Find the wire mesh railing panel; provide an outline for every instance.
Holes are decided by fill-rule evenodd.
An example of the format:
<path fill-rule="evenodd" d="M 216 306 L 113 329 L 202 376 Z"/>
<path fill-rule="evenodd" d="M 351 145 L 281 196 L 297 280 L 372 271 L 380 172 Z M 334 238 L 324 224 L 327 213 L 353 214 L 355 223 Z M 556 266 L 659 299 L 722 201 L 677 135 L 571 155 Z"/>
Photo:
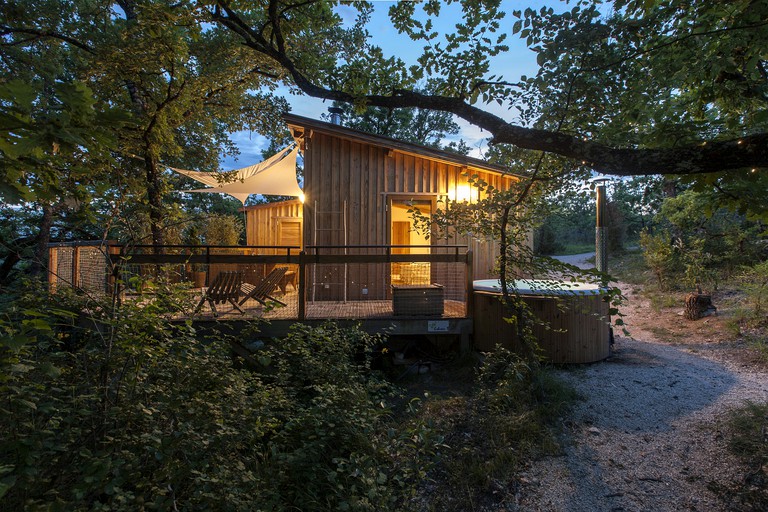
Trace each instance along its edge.
<path fill-rule="evenodd" d="M 309 248 L 306 269 L 306 296 L 308 311 L 314 311 L 324 303 L 337 304 L 339 318 L 348 314 L 343 311 L 352 308 L 349 304 L 357 302 L 380 303 L 378 308 L 369 305 L 359 310 L 373 316 L 450 316 L 461 317 L 466 315 L 467 289 L 467 263 L 465 257 L 465 249 L 459 254 L 457 247 L 423 246 L 380 246 L 376 247 L 347 247 L 342 258 L 336 247 Z M 329 263 L 336 258 L 350 263 Z M 333 314 L 333 310 L 326 305 L 325 314 Z M 313 259 L 322 259 L 324 263 L 312 263 Z"/>
<path fill-rule="evenodd" d="M 53 288 L 64 286 L 74 286 L 74 263 L 75 247 L 57 247 L 53 249 L 56 255 L 52 258 L 55 263 L 52 272 L 52 280 Z"/>
<path fill-rule="evenodd" d="M 107 292 L 107 288 L 109 271 L 109 260 L 104 248 L 100 247 L 86 247 L 79 248 L 79 260 L 77 281 L 76 285 L 81 289 L 91 293 L 96 293 L 101 294 Z"/>
<path fill-rule="evenodd" d="M 296 247 L 229 247 L 195 246 L 127 247 L 118 255 L 92 245 L 80 247 L 56 247 L 56 284 L 78 286 L 90 292 L 109 290 L 115 285 L 123 296 L 154 294 L 164 285 L 180 284 L 196 296 L 204 296 L 220 274 L 236 272 L 242 285 L 243 307 L 251 313 L 277 319 L 351 319 L 413 317 L 465 317 L 467 313 L 468 260 L 465 248 L 434 246 L 387 246 L 313 247 L 301 255 Z M 263 309 L 264 302 L 251 297 L 248 291 L 263 287 L 276 268 L 281 277 L 266 294 L 285 304 L 280 310 Z M 111 279 L 111 264 L 118 265 L 118 281 Z"/>

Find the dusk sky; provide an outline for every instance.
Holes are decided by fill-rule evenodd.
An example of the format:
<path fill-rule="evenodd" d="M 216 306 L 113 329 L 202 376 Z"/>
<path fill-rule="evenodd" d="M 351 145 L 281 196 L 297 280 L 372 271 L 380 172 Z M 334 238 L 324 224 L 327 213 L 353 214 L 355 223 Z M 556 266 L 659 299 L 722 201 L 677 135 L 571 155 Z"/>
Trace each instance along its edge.
<path fill-rule="evenodd" d="M 372 43 L 381 46 L 386 55 L 397 55 L 408 65 L 414 64 L 421 52 L 422 44 L 411 41 L 408 37 L 400 35 L 392 26 L 387 15 L 388 8 L 396 2 L 386 1 L 374 1 L 375 11 L 368 28 L 373 38 Z M 505 42 L 511 48 L 508 52 L 495 58 L 491 74 L 500 75 L 510 81 L 518 79 L 522 75 L 532 75 L 537 71 L 535 54 L 527 48 L 524 41 L 511 34 Z M 256 132 L 242 131 L 232 135 L 241 152 L 237 160 L 229 158 L 222 162 L 222 169 L 227 170 L 247 166 L 262 160 L 261 151 L 269 142 L 266 138 Z M 331 103 L 306 96 L 297 96 L 290 93 L 285 86 L 278 90 L 288 99 L 293 113 L 316 119 L 326 112 Z M 472 156 L 480 157 L 487 148 L 486 139 L 488 134 L 462 120 L 457 120 L 462 132 L 454 140 L 462 139 L 473 149 Z M 507 13 L 509 33 L 515 18 L 510 13 L 514 10 L 522 10 L 527 7 L 538 8 L 544 5 L 565 6 L 565 2 L 552 2 L 509 0 L 502 2 L 502 10 Z M 455 4 L 443 8 L 436 29 L 442 33 L 450 32 L 461 14 L 460 7 Z M 514 113 L 494 103 L 485 108 L 506 119 L 514 119 Z M 340 15 L 351 22 L 357 12 L 350 7 L 339 7 Z M 507 28 L 502 22 L 502 30 Z"/>

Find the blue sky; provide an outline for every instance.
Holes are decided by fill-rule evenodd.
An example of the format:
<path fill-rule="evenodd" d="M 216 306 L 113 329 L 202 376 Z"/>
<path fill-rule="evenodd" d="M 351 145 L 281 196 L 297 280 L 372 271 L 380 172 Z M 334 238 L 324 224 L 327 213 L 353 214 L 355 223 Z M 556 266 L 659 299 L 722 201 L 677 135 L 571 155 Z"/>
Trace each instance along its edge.
<path fill-rule="evenodd" d="M 515 19 L 510 12 L 514 10 L 523 10 L 527 7 L 538 9 L 545 5 L 564 8 L 565 2 L 536 0 L 532 1 L 507 0 L 502 2 L 502 10 L 507 13 L 507 19 L 502 23 L 501 30 L 508 30 L 510 35 L 505 42 L 511 50 L 493 59 L 491 74 L 501 75 L 508 80 L 516 80 L 522 75 L 534 75 L 537 69 L 535 56 L 518 37 L 511 34 L 511 27 Z M 388 0 L 373 1 L 375 10 L 369 28 L 374 44 L 381 46 L 386 55 L 397 55 L 407 64 L 415 64 L 422 46 L 401 35 L 392 27 L 387 14 L 389 9 L 395 2 Z M 261 149 L 269 144 L 265 137 L 253 132 L 242 131 L 231 135 L 242 153 L 236 161 L 230 158 L 222 162 L 222 168 L 226 170 L 247 166 L 262 160 Z M 317 119 L 326 111 L 330 104 L 307 96 L 298 96 L 290 94 L 287 88 L 278 89 L 288 100 L 295 114 Z M 457 119 L 462 131 L 456 138 L 464 140 L 473 150 L 472 156 L 480 157 L 487 148 L 486 140 L 488 133 L 461 120 Z M 436 27 L 441 34 L 451 31 L 461 14 L 458 6 L 453 5 L 444 8 Z M 508 120 L 513 120 L 515 113 L 495 104 L 487 105 L 487 109 Z M 339 14 L 350 21 L 355 17 L 355 10 L 349 7 L 340 7 Z"/>

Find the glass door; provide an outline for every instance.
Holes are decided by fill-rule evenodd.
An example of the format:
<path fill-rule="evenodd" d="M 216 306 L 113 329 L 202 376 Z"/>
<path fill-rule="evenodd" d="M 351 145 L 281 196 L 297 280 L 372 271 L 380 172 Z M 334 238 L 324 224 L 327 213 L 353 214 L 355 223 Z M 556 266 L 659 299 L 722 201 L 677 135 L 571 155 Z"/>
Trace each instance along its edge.
<path fill-rule="evenodd" d="M 432 199 L 401 199 L 393 198 L 390 202 L 390 242 L 393 254 L 430 254 L 430 242 L 423 222 L 418 225 L 414 218 L 414 211 L 418 210 L 422 216 L 430 217 L 432 213 Z M 391 263 L 391 285 L 420 285 L 431 284 L 431 268 L 428 262 Z"/>

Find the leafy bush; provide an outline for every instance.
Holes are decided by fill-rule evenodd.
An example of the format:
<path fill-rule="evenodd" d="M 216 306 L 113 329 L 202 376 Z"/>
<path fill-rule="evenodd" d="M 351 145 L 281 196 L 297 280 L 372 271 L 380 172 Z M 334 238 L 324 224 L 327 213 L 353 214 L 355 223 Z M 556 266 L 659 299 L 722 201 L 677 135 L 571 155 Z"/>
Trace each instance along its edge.
<path fill-rule="evenodd" d="M 652 234 L 647 231 L 640 232 L 640 244 L 643 250 L 643 256 L 646 264 L 656 277 L 658 284 L 662 289 L 666 288 L 669 281 L 673 279 L 673 275 L 677 270 L 679 264 L 674 253 L 671 238 L 668 232 L 663 231 Z"/>
<path fill-rule="evenodd" d="M 558 447 L 554 434 L 556 424 L 576 397 L 575 392 L 565 386 L 535 362 L 531 363 L 503 347 L 497 346 L 493 353 L 487 354 L 478 373 L 474 392 L 464 400 L 454 397 L 440 401 L 433 400 L 426 408 L 441 407 L 436 421 L 446 433 L 446 444 L 451 448 L 444 451 L 434 472 L 435 483 L 424 498 L 429 501 L 429 509 L 445 511 L 494 510 L 503 508 L 502 501 L 514 499 L 507 494 L 509 482 L 527 460 L 540 454 L 557 452 Z"/>
<path fill-rule="evenodd" d="M 661 287 L 674 289 L 679 282 L 689 289 L 699 286 L 715 290 L 723 276 L 728 277 L 743 265 L 751 265 L 761 258 L 760 232 L 762 228 L 742 215 L 722 209 L 711 210 L 712 200 L 705 194 L 689 190 L 677 196 L 665 199 L 660 212 L 656 218 L 657 228 L 653 236 L 646 231 L 641 236 L 641 243 L 647 264 L 657 277 Z"/>
<path fill-rule="evenodd" d="M 726 501 L 729 502 L 729 510 L 738 510 L 751 511 L 768 509 L 768 443 L 766 443 L 766 420 L 768 416 L 768 403 L 754 403 L 748 401 L 741 407 L 732 411 L 729 420 L 728 430 L 730 434 L 729 449 L 747 463 L 749 470 L 744 476 L 728 484 L 710 484 L 710 487 Z"/>
<path fill-rule="evenodd" d="M 741 288 L 745 295 L 745 306 L 749 313 L 750 319 L 760 325 L 768 324 L 768 315 L 765 313 L 768 308 L 768 261 L 764 261 L 746 269 L 740 276 L 739 281 Z"/>
<path fill-rule="evenodd" d="M 370 369 L 370 354 L 376 340 L 358 330 L 328 325 L 316 328 L 297 326 L 286 338 L 263 350 L 258 359 L 266 366 L 257 371 L 242 368 L 231 356 L 230 340 L 218 333 L 202 340 L 191 324 L 170 324 L 157 313 L 163 309 L 128 304 L 116 309 L 89 299 L 63 293 L 51 298 L 37 291 L 4 306 L 0 315 L 0 480 L 0 499 L 6 509 L 113 510 L 161 509 L 262 510 L 375 510 L 394 507 L 410 496 L 417 479 L 424 475 L 439 438 L 425 425 L 413 419 L 404 429 L 392 429 L 395 391 Z"/>
<path fill-rule="evenodd" d="M 561 241 L 555 229 L 552 224 L 551 218 L 547 218 L 541 226 L 534 231 L 534 250 L 536 254 L 545 255 L 550 255 L 559 254 L 565 249 L 565 245 Z"/>
<path fill-rule="evenodd" d="M 211 214 L 206 219 L 203 228 L 203 236 L 207 245 L 225 245 L 229 246 L 238 244 L 242 227 L 240 220 L 234 216 L 223 214 Z"/>

